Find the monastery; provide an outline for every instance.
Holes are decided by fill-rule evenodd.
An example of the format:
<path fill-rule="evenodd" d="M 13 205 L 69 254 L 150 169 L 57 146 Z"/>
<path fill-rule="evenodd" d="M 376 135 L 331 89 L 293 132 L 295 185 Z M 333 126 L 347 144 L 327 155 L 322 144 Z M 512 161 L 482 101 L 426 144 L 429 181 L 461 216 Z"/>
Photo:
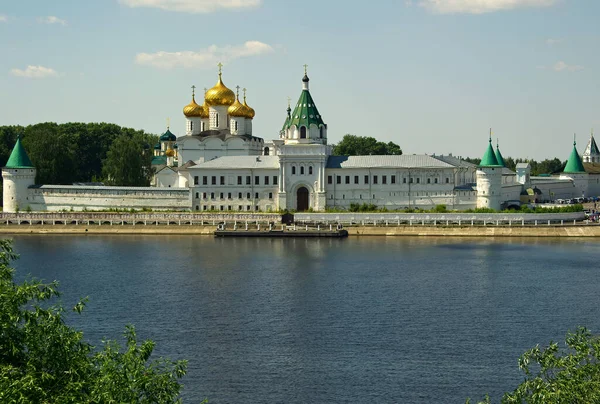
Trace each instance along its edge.
<path fill-rule="evenodd" d="M 293 109 L 288 105 L 284 122 L 277 139 L 267 141 L 253 134 L 254 110 L 247 104 L 245 88 L 242 99 L 224 84 L 220 65 L 216 86 L 205 91 L 203 105 L 196 103 L 194 86 L 191 102 L 182 109 L 185 119 L 185 135 L 177 137 L 168 127 L 154 148 L 153 166 L 155 171 L 151 187 L 121 187 L 74 185 L 35 185 L 36 170 L 18 138 L 6 166 L 2 170 L 4 190 L 3 200 L 4 212 L 37 211 L 131 209 L 149 209 L 159 211 L 238 212 L 305 211 L 325 211 L 329 208 L 348 210 L 352 204 L 370 204 L 390 210 L 417 208 L 428 209 L 444 204 L 448 210 L 487 208 L 498 210 L 526 203 L 600 195 L 600 152 L 592 134 L 583 156 L 579 156 L 575 141 L 563 174 L 548 176 L 531 177 L 528 163 L 517 164 L 516 173 L 506 168 L 499 148 L 492 145 L 491 135 L 479 166 L 450 155 L 406 155 L 332 156 L 332 148 L 328 143 L 328 127 L 309 90 L 309 78 L 305 68 L 300 95 Z"/>

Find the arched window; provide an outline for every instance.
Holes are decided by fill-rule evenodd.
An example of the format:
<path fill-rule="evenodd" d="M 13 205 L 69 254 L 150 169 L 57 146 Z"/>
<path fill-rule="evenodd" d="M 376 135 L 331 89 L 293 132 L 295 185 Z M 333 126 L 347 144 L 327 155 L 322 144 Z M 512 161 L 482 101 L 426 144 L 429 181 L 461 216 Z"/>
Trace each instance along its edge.
<path fill-rule="evenodd" d="M 300 175 L 304 175 L 305 172 L 304 167 L 305 166 L 301 166 L 300 169 Z"/>
<path fill-rule="evenodd" d="M 264 150 L 264 155 L 267 156 L 268 156 L 270 152 L 269 147 L 265 147 Z"/>
<path fill-rule="evenodd" d="M 309 175 L 312 175 L 313 173 L 313 167 L 311 166 L 309 166 Z"/>
<path fill-rule="evenodd" d="M 324 136 L 323 137 L 324 133 L 324 128 L 322 125 L 320 128 L 320 138 L 323 138 Z"/>
<path fill-rule="evenodd" d="M 238 130 L 238 122 L 236 121 L 234 121 L 234 130 L 238 131 L 236 130 Z"/>
<path fill-rule="evenodd" d="M 215 125 L 218 129 L 219 125 L 219 115 L 217 112 L 215 115 Z"/>
<path fill-rule="evenodd" d="M 201 122 L 201 131 L 204 131 L 205 129 L 205 122 Z"/>
<path fill-rule="evenodd" d="M 305 139 L 307 136 L 307 130 L 305 126 L 301 126 L 300 131 L 300 137 L 301 139 Z"/>
<path fill-rule="evenodd" d="M 192 121 L 188 122 L 190 123 L 189 128 L 191 132 L 193 129 L 193 122 Z"/>
<path fill-rule="evenodd" d="M 295 175 L 296 173 L 296 167 L 294 166 L 292 166 L 292 175 Z"/>

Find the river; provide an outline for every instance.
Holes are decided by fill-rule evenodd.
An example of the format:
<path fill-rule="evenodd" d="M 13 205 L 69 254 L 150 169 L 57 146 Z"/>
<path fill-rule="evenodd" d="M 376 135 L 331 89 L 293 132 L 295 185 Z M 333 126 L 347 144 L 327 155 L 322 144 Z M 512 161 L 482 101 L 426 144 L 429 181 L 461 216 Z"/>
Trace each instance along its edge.
<path fill-rule="evenodd" d="M 14 236 L 16 251 L 23 256 L 15 263 L 19 280 L 30 274 L 48 281 L 60 280 L 63 305 L 72 307 L 80 297 L 90 296 L 84 315 L 69 315 L 69 323 L 83 330 L 86 339 L 97 346 L 103 338 L 120 339 L 126 324 L 135 324 L 139 337 L 156 340 L 156 355 L 189 360 L 188 374 L 184 379 L 183 402 L 195 403 L 209 397 L 210 403 L 464 403 L 466 397 L 481 398 L 488 392 L 496 402 L 504 391 L 513 390 L 522 378 L 516 359 L 528 348 L 564 338 L 565 333 L 581 325 L 600 332 L 600 278 L 598 274 L 600 239 L 498 239 L 370 237 L 339 240 L 313 239 L 218 239 L 202 236 L 85 236 Z"/>

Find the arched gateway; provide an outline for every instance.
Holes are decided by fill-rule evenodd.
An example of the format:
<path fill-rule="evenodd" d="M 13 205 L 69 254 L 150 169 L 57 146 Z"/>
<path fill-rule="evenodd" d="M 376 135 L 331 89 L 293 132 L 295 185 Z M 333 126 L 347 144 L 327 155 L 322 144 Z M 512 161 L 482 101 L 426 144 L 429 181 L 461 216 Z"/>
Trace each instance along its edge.
<path fill-rule="evenodd" d="M 307 188 L 303 186 L 304 187 L 300 187 L 297 191 L 297 211 L 300 212 L 308 210 L 309 206 L 309 192 Z"/>

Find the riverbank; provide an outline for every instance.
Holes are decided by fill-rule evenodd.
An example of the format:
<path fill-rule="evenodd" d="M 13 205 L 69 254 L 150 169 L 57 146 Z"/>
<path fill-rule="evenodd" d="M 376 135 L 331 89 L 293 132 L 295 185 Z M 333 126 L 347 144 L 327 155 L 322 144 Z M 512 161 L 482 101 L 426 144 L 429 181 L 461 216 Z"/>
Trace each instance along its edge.
<path fill-rule="evenodd" d="M 543 226 L 538 226 L 443 226 L 359 226 L 345 227 L 350 237 L 357 236 L 361 237 L 370 236 L 408 236 L 463 237 L 600 237 L 600 225 Z M 6 235 L 15 234 L 87 234 L 162 235 L 196 235 L 213 236 L 216 227 L 211 225 L 195 225 L 191 226 L 165 225 L 160 224 L 143 226 L 117 225 L 88 226 L 84 225 L 8 225 L 0 226 L 0 234 Z"/>

